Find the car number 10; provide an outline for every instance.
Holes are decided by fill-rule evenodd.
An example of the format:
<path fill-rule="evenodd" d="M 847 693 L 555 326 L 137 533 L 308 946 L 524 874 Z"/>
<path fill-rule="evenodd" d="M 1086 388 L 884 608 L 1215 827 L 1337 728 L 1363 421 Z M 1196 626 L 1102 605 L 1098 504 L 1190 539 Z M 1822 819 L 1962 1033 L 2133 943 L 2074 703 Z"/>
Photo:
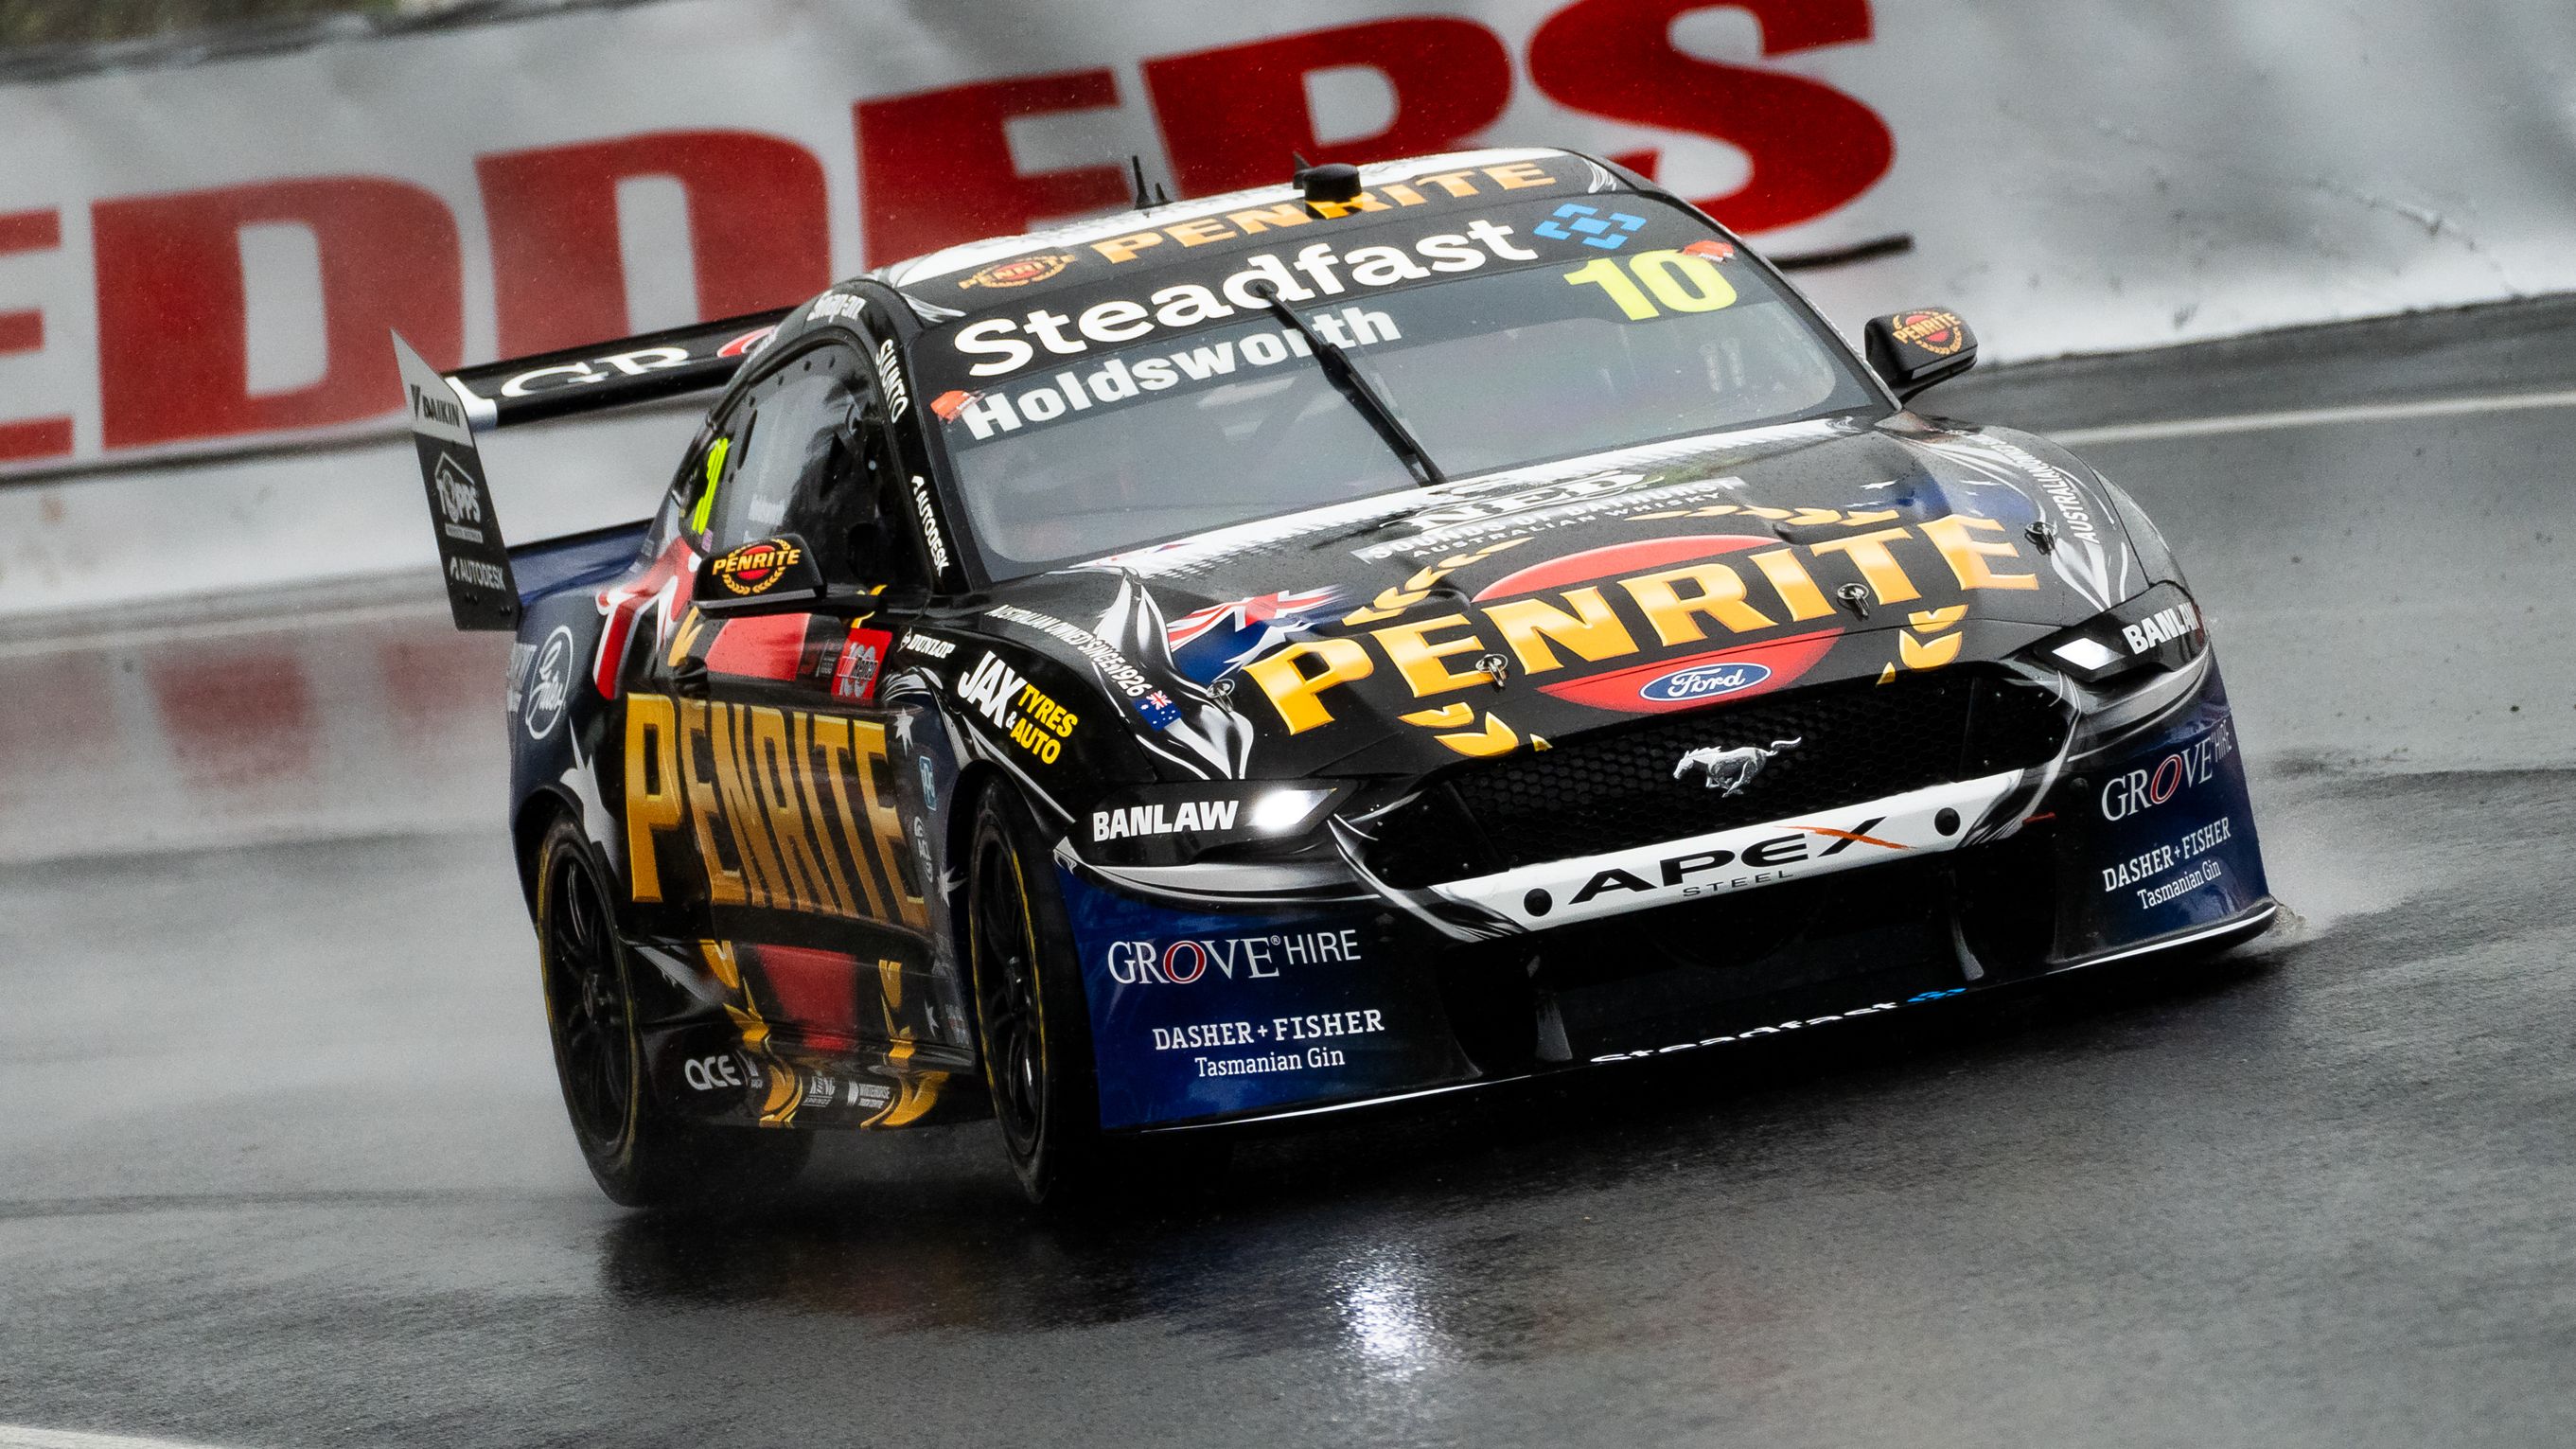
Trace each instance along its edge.
<path fill-rule="evenodd" d="M 1600 257 L 1564 275 L 1567 284 L 1601 286 L 1629 320 L 1654 320 L 1668 310 L 1685 314 L 1721 310 L 1737 301 L 1737 293 L 1712 260 L 1672 249 L 1639 253 L 1622 266 L 1620 258 Z"/>

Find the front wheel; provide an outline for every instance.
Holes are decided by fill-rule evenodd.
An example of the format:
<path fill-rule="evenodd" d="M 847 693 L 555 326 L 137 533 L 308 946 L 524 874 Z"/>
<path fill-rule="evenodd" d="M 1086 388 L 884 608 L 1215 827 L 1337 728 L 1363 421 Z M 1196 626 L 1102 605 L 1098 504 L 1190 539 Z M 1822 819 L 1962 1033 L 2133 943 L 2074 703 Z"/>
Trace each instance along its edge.
<path fill-rule="evenodd" d="M 604 1194 L 624 1206 L 647 1207 L 757 1197 L 785 1186 L 800 1172 L 812 1145 L 807 1132 L 715 1127 L 678 1120 L 649 1093 L 630 958 L 615 930 L 609 895 L 586 840 L 570 820 L 557 820 L 541 840 L 538 858 L 537 929 L 546 1008 L 565 1104 L 587 1165 Z"/>
<path fill-rule="evenodd" d="M 1067 915 L 1055 883 L 1050 855 L 1024 808 L 1006 786 L 986 790 L 978 806 L 969 861 L 968 946 L 984 1074 L 1009 1159 L 1025 1193 L 1037 1204 L 1085 1194 L 1098 1185 L 1107 1149 L 1099 1129 L 1099 1105 L 1087 1009 Z"/>

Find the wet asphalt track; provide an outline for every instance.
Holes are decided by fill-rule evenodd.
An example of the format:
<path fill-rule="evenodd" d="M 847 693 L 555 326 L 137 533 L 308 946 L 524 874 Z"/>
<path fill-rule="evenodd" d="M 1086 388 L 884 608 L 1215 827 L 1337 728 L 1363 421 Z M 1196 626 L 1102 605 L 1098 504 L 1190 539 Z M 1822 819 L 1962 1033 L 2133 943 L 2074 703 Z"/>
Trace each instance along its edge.
<path fill-rule="evenodd" d="M 612 1210 L 582 1175 L 551 1080 L 524 917 L 497 837 L 429 835 L 19 866 L 0 876 L 0 1422 L 242 1445 L 1448 1443 L 2510 1445 L 2576 1442 L 2575 890 L 2576 662 L 2566 549 L 2576 541 L 2576 408 L 2104 443 L 2085 449 L 2167 521 L 2219 630 L 2276 889 L 2305 919 L 2230 963 L 2171 974 L 2108 976 L 1246 1147 L 1225 1182 L 1097 1222 L 1049 1222 L 1018 1204 L 985 1128 L 835 1143 L 799 1197 L 752 1221 L 658 1221 Z M 2436 321 L 1961 385 L 1942 400 L 1961 414 L 2071 427 L 2572 385 L 2576 351 L 2552 340 L 2570 309 L 2548 304 L 2466 322 Z"/>

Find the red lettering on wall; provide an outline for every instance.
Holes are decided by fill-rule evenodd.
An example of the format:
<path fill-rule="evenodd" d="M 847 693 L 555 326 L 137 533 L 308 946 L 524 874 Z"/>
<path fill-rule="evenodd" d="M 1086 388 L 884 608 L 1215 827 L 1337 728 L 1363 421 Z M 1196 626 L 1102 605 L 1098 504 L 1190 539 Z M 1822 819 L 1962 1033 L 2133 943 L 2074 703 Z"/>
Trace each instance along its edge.
<path fill-rule="evenodd" d="M 461 262 L 455 224 L 444 202 L 427 190 L 388 178 L 356 176 L 285 181 L 97 203 L 93 209 L 103 440 L 108 449 L 351 422 L 398 407 L 400 390 L 387 332 L 398 328 L 436 366 L 454 366 L 462 354 Z M 311 228 L 320 258 L 327 363 L 321 380 L 291 391 L 253 396 L 248 390 L 245 288 L 237 236 L 242 226 L 284 222 Z"/>
<path fill-rule="evenodd" d="M 573 347 L 631 334 L 616 205 L 617 184 L 635 177 L 666 177 L 679 183 L 685 195 L 699 318 L 712 319 L 792 304 L 830 285 L 828 213 L 822 164 L 810 151 L 785 139 L 743 132 L 693 131 L 659 133 L 480 157 L 476 163 L 492 235 L 500 352 L 512 357 Z"/>
<path fill-rule="evenodd" d="M 1492 31 L 1471 19 L 1427 16 L 1372 21 L 1148 61 L 1143 67 L 1178 185 L 1185 194 L 1199 195 L 1288 181 L 1290 153 L 1354 163 L 1456 149 L 1501 116 L 1511 97 L 1512 71 L 1508 50 Z M 1395 93 L 1394 115 L 1384 130 L 1327 146 L 1319 141 L 1304 82 L 1311 72 L 1355 66 L 1377 70 Z"/>
<path fill-rule="evenodd" d="M 1858 100 L 1806 77 L 1700 60 L 1675 49 L 1668 33 L 1678 15 L 1708 7 L 1704 0 L 1578 0 L 1543 23 L 1532 37 L 1528 60 L 1533 81 L 1546 95 L 1569 107 L 1608 118 L 1708 136 L 1740 148 L 1751 162 L 1751 175 L 1739 190 L 1696 203 L 1739 232 L 1758 232 L 1809 220 L 1856 198 L 1889 169 L 1893 141 L 1881 118 Z M 1729 0 L 1760 22 L 1766 57 L 1868 39 L 1872 32 L 1867 0 Z M 1651 171 L 1651 154 L 1622 156 L 1624 162 Z"/>
<path fill-rule="evenodd" d="M 871 267 L 979 238 L 1028 230 L 1036 221 L 1117 206 L 1131 195 L 1124 168 L 1111 164 L 1032 174 L 1015 170 L 1003 125 L 1013 116 L 1114 107 L 1118 102 L 1115 79 L 1107 68 L 985 82 L 858 103 L 854 111 L 862 190 L 867 262 Z"/>
<path fill-rule="evenodd" d="M 72 451 L 72 423 L 68 417 L 54 416 L 0 423 L 0 462 L 67 455 Z M 0 215 L 0 255 L 52 250 L 60 246 L 59 215 L 51 210 Z M 0 355 L 41 351 L 45 335 L 42 313 L 34 310 L 0 311 Z"/>

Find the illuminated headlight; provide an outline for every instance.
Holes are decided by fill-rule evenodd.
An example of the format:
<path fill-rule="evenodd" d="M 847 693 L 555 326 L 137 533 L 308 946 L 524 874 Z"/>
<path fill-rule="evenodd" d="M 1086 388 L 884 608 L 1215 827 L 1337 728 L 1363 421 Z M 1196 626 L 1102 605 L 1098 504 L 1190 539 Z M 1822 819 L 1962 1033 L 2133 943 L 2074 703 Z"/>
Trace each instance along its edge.
<path fill-rule="evenodd" d="M 1257 835 L 1274 837 L 1299 833 L 1312 823 L 1320 806 L 1333 797 L 1335 790 L 1323 788 L 1283 788 L 1269 789 L 1255 797 L 1245 815 L 1245 826 Z"/>
<path fill-rule="evenodd" d="M 2201 656 L 2207 649 L 2206 630 L 2195 603 L 2178 585 L 2162 583 L 2082 624 L 2045 639 L 2028 651 L 2033 660 L 2096 688 L 2152 671 L 2173 671 Z"/>
<path fill-rule="evenodd" d="M 1174 865 L 1190 863 L 1208 852 L 1234 846 L 1256 854 L 1288 847 L 1308 836 L 1351 787 L 1334 783 L 1293 785 L 1265 782 L 1215 781 L 1143 787 L 1112 794 L 1077 818 L 1073 841 L 1082 856 L 1107 865 Z"/>

